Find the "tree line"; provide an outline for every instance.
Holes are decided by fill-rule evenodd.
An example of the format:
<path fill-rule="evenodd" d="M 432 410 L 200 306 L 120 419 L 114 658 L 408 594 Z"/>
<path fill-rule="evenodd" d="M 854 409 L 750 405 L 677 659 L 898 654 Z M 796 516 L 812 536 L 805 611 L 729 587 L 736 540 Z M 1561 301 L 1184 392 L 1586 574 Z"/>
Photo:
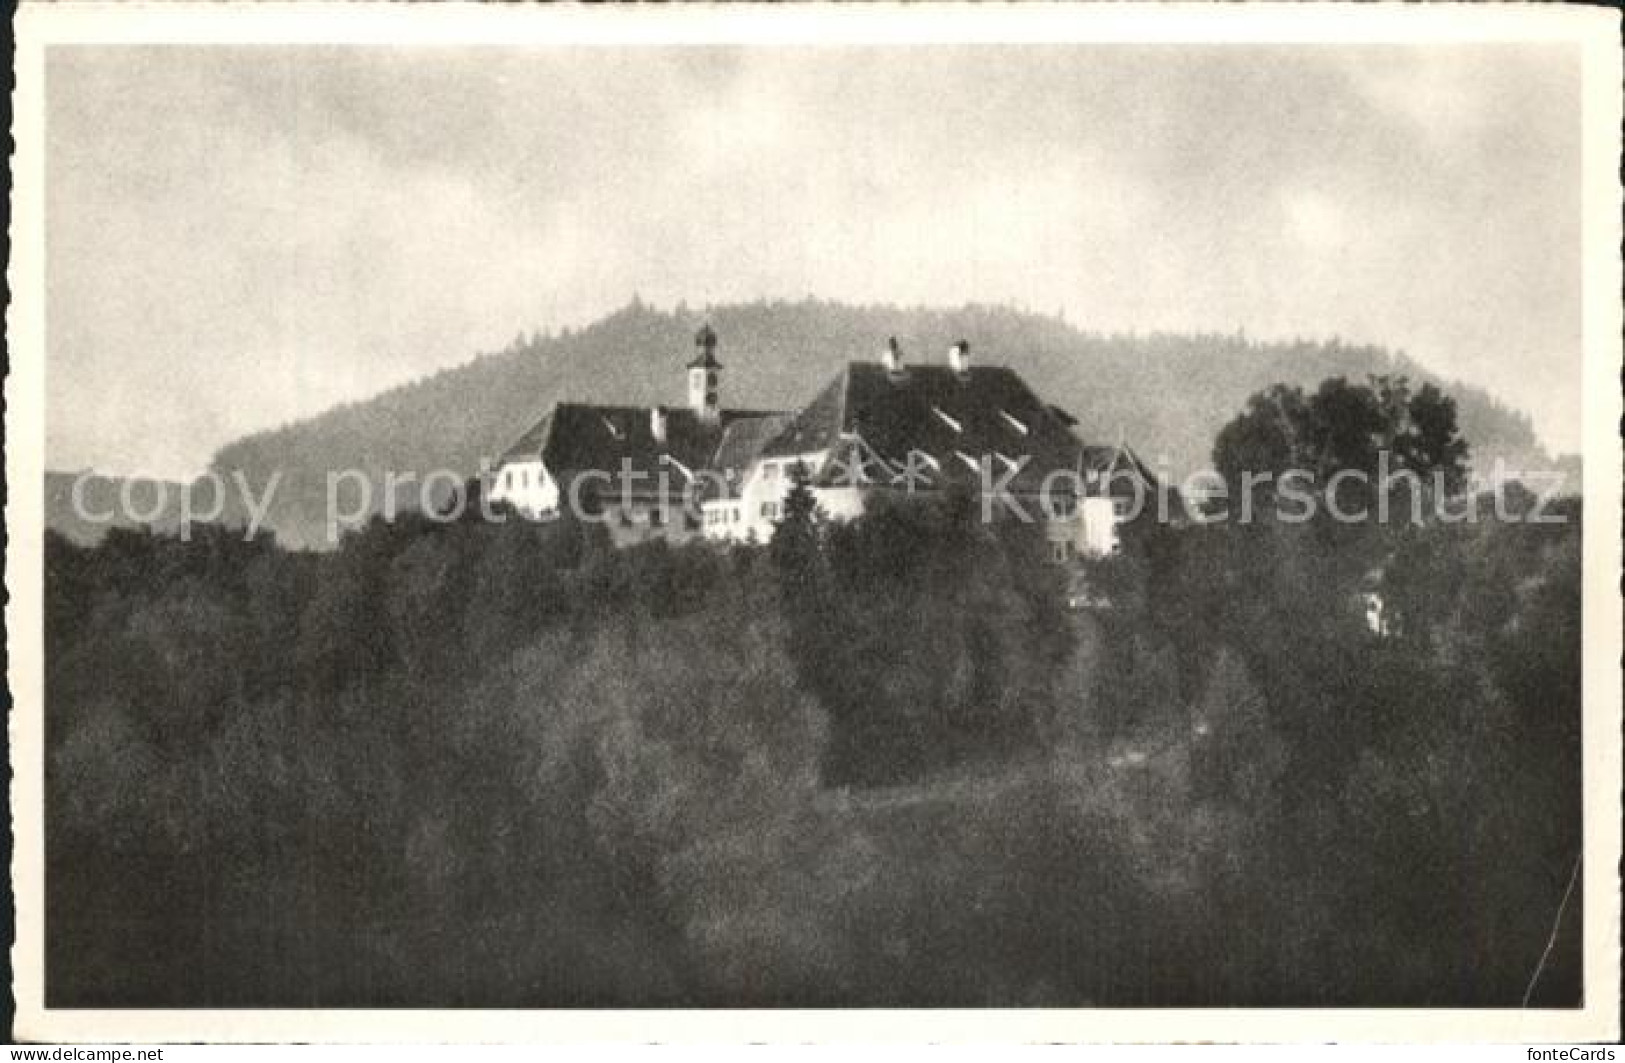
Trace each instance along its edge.
<path fill-rule="evenodd" d="M 1565 524 L 1133 524 L 1119 555 L 1086 566 L 1112 608 L 1072 613 L 1036 528 L 980 522 L 966 497 L 899 498 L 847 523 L 823 521 L 802 484 L 770 544 L 611 547 L 596 528 L 569 522 L 376 520 L 321 555 L 216 527 L 178 538 L 117 528 L 94 548 L 46 541 L 48 1005 L 339 1006 L 1514 1004 L 1528 988 L 1579 849 L 1580 503 L 1564 502 Z M 1310 395 L 1265 394 L 1219 435 L 1214 467 L 1236 469 L 1239 451 L 1336 463 L 1366 460 L 1359 435 L 1414 433 L 1416 466 L 1455 468 L 1465 458 L 1446 397 L 1401 395 L 1398 382 L 1331 382 Z M 1533 999 L 1572 1004 L 1580 994 L 1575 905 Z M 1362 602 L 1375 568 L 1394 624 L 1373 633 Z"/>

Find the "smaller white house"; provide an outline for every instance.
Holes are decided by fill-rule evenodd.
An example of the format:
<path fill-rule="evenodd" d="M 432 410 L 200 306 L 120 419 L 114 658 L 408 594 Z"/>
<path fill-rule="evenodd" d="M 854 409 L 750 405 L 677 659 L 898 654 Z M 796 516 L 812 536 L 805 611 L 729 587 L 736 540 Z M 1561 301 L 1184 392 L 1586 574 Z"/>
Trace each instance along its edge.
<path fill-rule="evenodd" d="M 512 506 L 528 517 L 536 518 L 554 515 L 558 512 L 560 500 L 559 484 L 549 471 L 542 455 L 555 417 L 551 412 L 546 418 L 511 447 L 491 480 L 489 491 L 492 499 Z"/>

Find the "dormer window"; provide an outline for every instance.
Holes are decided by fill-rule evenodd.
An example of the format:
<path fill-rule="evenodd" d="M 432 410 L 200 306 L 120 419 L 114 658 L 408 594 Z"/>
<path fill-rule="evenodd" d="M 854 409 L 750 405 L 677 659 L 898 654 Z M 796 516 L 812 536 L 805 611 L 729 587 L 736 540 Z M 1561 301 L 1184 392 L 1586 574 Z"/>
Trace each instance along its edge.
<path fill-rule="evenodd" d="M 696 476 L 691 469 L 683 463 L 669 454 L 663 454 L 660 456 L 663 463 L 675 466 L 688 482 L 693 482 Z"/>
<path fill-rule="evenodd" d="M 957 433 L 962 433 L 963 430 L 961 422 L 948 414 L 939 407 L 932 405 L 932 412 L 947 426 Z"/>
<path fill-rule="evenodd" d="M 1028 435 L 1030 430 L 1027 425 L 1003 409 L 999 409 L 999 414 L 1006 424 L 1022 436 Z"/>

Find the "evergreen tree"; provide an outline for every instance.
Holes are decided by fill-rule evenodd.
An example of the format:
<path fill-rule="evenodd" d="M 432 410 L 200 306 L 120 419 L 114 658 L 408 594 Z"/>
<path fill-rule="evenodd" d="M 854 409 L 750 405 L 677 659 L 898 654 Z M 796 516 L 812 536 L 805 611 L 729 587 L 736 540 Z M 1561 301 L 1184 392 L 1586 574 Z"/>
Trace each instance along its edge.
<path fill-rule="evenodd" d="M 792 485 L 784 500 L 781 519 L 777 522 L 770 544 L 770 554 L 780 575 L 781 585 L 791 594 L 801 594 L 811 589 L 816 580 L 819 563 L 818 507 L 816 497 L 811 489 L 810 476 L 805 464 L 798 461 L 787 471 Z"/>

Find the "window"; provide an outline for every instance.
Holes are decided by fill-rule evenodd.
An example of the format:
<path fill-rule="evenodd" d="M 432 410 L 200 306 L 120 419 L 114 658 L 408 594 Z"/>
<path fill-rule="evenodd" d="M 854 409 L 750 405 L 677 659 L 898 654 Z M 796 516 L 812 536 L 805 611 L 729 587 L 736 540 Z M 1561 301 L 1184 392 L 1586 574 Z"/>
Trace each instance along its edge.
<path fill-rule="evenodd" d="M 936 416 L 956 433 L 962 432 L 962 426 L 961 422 L 951 416 L 938 407 L 933 404 L 932 411 Z"/>
<path fill-rule="evenodd" d="M 695 481 L 695 473 L 686 465 L 669 454 L 662 453 L 660 456 L 661 463 L 675 467 L 684 478 L 689 482 Z"/>
<path fill-rule="evenodd" d="M 522 488 L 529 488 L 528 471 L 522 470 L 520 474 L 520 484 Z"/>
<path fill-rule="evenodd" d="M 731 507 L 730 516 L 731 521 L 736 523 L 741 519 L 740 514 L 741 512 L 739 507 Z"/>
<path fill-rule="evenodd" d="M 506 470 L 504 476 L 504 487 L 508 490 L 512 490 L 513 486 L 513 475 L 512 470 Z"/>
<path fill-rule="evenodd" d="M 761 507 L 761 517 L 768 519 L 777 519 L 779 508 L 779 504 L 775 502 L 764 502 Z"/>
<path fill-rule="evenodd" d="M 1071 553 L 1071 543 L 1067 540 L 1056 540 L 1051 543 L 1052 551 L 1052 560 L 1057 563 L 1063 563 L 1070 559 Z"/>
<path fill-rule="evenodd" d="M 1021 421 L 1013 416 L 1005 410 L 1001 409 L 999 411 L 1000 416 L 1010 427 L 1021 435 L 1026 436 L 1029 432 L 1029 428 Z"/>
<path fill-rule="evenodd" d="M 764 462 L 761 468 L 762 479 L 769 480 L 777 479 L 779 471 L 779 465 L 774 462 Z"/>
<path fill-rule="evenodd" d="M 665 523 L 665 515 L 661 508 L 658 507 L 651 510 L 649 516 L 649 523 L 651 527 L 662 527 Z"/>

